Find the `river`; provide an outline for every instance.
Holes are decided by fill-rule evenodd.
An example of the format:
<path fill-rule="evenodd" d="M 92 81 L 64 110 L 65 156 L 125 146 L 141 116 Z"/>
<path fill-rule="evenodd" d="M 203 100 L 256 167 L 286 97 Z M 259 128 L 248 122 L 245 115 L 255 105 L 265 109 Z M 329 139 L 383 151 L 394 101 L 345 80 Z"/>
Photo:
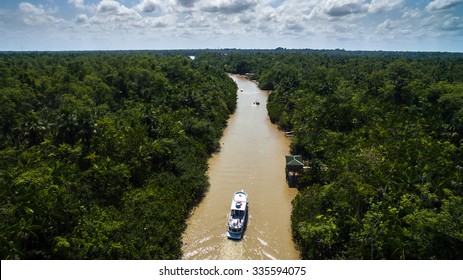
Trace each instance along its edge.
<path fill-rule="evenodd" d="M 221 150 L 210 158 L 208 174 L 210 182 L 210 187 L 201 203 L 195 208 L 187 222 L 187 228 L 183 235 L 183 259 L 216 259 L 221 260 L 236 259 L 240 260 L 293 259 L 299 259 L 299 254 L 291 237 L 290 216 L 292 207 L 291 202 L 297 193 L 296 189 L 289 188 L 286 183 L 284 170 L 285 164 L 285 156 L 289 151 L 289 139 L 270 122 L 266 109 L 267 93 L 259 89 L 256 84 L 241 76 L 231 75 L 232 79 L 237 83 L 238 87 L 237 109 L 228 121 L 228 125 L 221 140 Z M 226 236 L 227 224 L 227 218 L 233 193 L 242 189 L 249 194 L 249 215 L 248 224 L 242 240 L 238 241 L 229 240 Z M 254 101 L 259 101 L 261 105 L 254 105 Z"/>

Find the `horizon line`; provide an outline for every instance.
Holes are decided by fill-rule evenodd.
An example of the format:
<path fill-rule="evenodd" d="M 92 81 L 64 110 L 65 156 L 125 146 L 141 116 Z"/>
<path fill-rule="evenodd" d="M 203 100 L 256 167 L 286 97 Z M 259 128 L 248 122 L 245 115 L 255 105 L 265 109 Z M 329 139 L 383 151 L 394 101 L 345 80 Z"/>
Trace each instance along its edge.
<path fill-rule="evenodd" d="M 287 48 L 283 47 L 271 48 L 243 48 L 230 47 L 226 48 L 180 48 L 152 49 L 146 48 L 134 49 L 91 49 L 47 50 L 23 50 L 21 47 L 21 50 L 0 50 L 0 53 L 13 53 L 21 53 L 40 52 L 45 53 L 50 52 L 121 52 L 125 51 L 129 52 L 146 51 L 160 51 L 158 52 L 167 51 L 227 51 L 231 50 L 244 51 L 315 51 L 351 52 L 363 52 L 406 53 L 432 53 L 463 54 L 463 51 L 456 51 L 434 50 L 385 50 L 379 49 L 375 50 L 367 49 L 355 49 L 333 48 Z"/>

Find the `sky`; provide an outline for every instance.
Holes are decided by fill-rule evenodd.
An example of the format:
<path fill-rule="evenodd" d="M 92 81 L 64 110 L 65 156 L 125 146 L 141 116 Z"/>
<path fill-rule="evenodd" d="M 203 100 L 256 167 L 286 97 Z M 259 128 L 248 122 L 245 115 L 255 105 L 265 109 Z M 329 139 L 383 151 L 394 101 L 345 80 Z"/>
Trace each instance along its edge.
<path fill-rule="evenodd" d="M 361 50 L 418 51 L 438 51 L 463 52 L 463 0 L 274 0 L 32 0 L 26 1 L 0 0 L 0 51 L 51 51 L 84 50 L 193 49 L 214 49 L 229 48 L 252 49 L 273 49 L 279 47 L 291 49 L 332 49 Z"/>

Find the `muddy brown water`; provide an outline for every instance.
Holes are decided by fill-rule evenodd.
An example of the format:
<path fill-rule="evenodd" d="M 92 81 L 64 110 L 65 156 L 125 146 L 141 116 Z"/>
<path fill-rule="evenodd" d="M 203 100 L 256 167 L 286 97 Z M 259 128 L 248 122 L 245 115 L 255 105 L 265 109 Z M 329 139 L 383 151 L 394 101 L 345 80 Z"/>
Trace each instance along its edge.
<path fill-rule="evenodd" d="M 195 259 L 199 260 L 210 259 L 217 260 L 236 259 L 240 260 L 293 259 L 299 259 L 299 254 L 291 237 L 290 216 L 292 207 L 291 202 L 297 193 L 296 189 L 287 188 L 284 171 L 285 161 L 284 157 L 289 151 L 289 139 L 270 122 L 266 109 L 267 93 L 259 89 L 256 84 L 243 77 L 232 75 L 233 80 L 238 84 L 238 96 L 236 112 L 230 117 L 227 127 L 221 140 L 221 150 L 210 158 L 208 174 L 210 182 L 210 187 L 203 200 L 193 211 L 187 222 L 187 228 L 183 235 L 183 259 Z M 239 241 L 229 240 L 226 235 L 227 225 L 227 217 L 234 191 L 247 191 L 249 202 L 249 216 L 248 223 L 243 239 Z M 260 101 L 260 105 L 252 104 L 256 101 Z"/>

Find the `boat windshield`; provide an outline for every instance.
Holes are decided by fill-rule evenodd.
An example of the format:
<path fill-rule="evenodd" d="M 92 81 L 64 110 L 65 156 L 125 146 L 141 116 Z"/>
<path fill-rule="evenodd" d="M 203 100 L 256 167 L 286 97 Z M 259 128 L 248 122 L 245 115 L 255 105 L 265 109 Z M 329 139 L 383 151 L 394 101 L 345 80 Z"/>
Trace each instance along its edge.
<path fill-rule="evenodd" d="M 232 210 L 231 213 L 233 219 L 239 219 L 244 217 L 244 211 L 242 210 Z"/>

